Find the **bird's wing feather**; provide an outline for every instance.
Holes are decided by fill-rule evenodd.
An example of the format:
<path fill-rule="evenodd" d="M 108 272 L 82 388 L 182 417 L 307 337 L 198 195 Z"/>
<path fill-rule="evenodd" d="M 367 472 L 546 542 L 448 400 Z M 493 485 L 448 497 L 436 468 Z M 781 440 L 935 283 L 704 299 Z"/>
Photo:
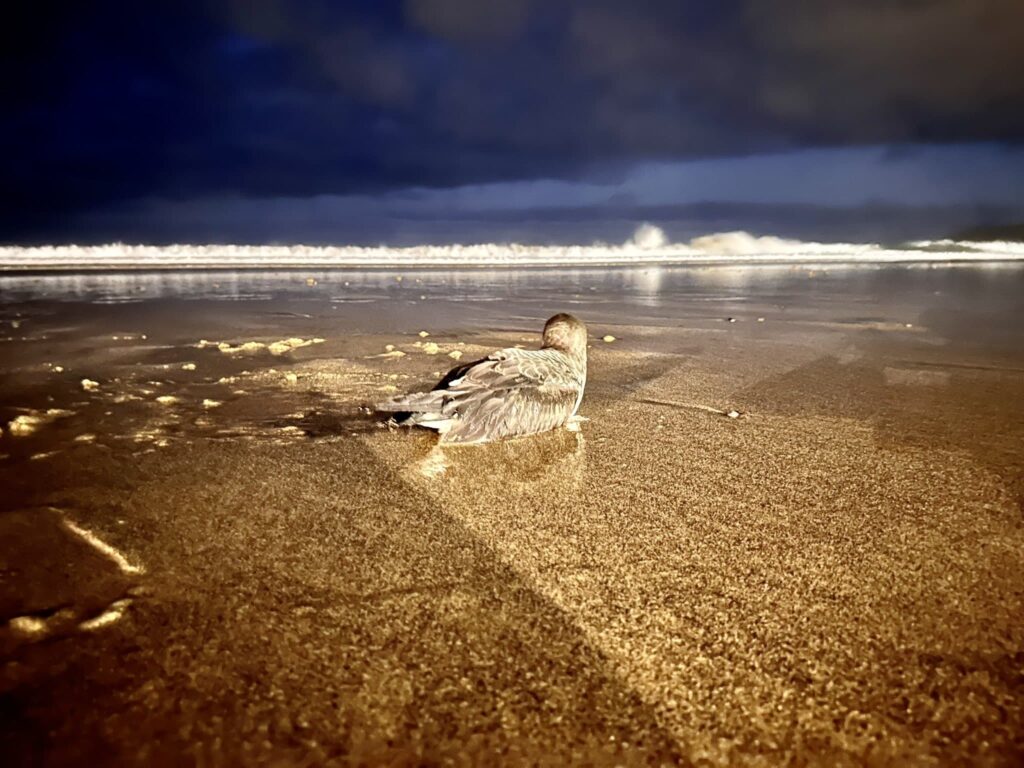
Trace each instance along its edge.
<path fill-rule="evenodd" d="M 497 352 L 473 365 L 462 369 L 459 376 L 451 378 L 445 391 L 441 414 L 452 419 L 451 426 L 441 438 L 447 443 L 475 443 L 545 431 L 564 424 L 574 410 L 583 382 L 580 374 L 564 354 L 554 350 L 533 350 L 508 349 Z"/>

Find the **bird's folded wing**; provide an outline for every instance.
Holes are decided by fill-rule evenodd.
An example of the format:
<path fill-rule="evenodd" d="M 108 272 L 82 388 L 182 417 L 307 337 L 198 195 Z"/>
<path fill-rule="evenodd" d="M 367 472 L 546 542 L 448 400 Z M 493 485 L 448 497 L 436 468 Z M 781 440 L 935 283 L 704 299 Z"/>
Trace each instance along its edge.
<path fill-rule="evenodd" d="M 560 426 L 571 414 L 577 400 L 582 382 L 564 356 L 546 351 L 527 352 L 513 349 L 500 351 L 467 369 L 461 377 L 453 379 L 448 385 L 443 412 L 453 418 L 452 426 L 443 437 L 444 442 L 472 443 L 537 433 Z"/>

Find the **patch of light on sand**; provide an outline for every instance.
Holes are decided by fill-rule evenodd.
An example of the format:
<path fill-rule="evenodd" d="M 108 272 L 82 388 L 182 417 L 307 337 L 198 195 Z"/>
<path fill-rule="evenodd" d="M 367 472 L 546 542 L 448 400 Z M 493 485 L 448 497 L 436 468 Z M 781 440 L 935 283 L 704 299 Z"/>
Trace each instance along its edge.
<path fill-rule="evenodd" d="M 428 479 L 434 479 L 444 475 L 449 466 L 449 462 L 443 448 L 439 446 L 435 446 L 426 457 L 414 465 L 414 469 L 419 475 Z"/>
<path fill-rule="evenodd" d="M 113 561 L 123 573 L 131 575 L 144 573 L 144 569 L 139 566 L 132 565 L 122 553 L 110 545 L 103 541 L 90 531 L 81 527 L 65 517 L 63 523 L 67 529 L 78 536 L 89 544 L 95 549 Z"/>

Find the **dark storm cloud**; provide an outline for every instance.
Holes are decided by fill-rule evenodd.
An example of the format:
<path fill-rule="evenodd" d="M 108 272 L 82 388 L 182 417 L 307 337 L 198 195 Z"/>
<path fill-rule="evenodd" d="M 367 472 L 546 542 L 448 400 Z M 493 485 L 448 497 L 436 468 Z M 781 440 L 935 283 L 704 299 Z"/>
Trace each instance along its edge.
<path fill-rule="evenodd" d="M 0 234 L 53 225 L 60 215 L 124 200 L 149 198 L 188 199 L 224 194 L 258 197 L 358 193 L 517 179 L 606 175 L 642 160 L 738 155 L 790 148 L 868 143 L 990 141 L 1024 141 L 1024 4 L 1017 0 L 633 0 L 405 0 L 263 0 L 100 2 L 21 4 L 6 17 L 1 39 L 4 173 Z"/>

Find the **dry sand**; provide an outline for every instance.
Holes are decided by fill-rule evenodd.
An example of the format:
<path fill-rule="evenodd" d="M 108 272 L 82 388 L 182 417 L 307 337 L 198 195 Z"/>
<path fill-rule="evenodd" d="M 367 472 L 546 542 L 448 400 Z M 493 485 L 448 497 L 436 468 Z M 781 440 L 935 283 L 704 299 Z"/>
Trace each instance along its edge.
<path fill-rule="evenodd" d="M 0 747 L 12 765 L 385 764 L 1015 765 L 1024 758 L 1024 356 L 1014 344 L 981 343 L 925 319 L 781 323 L 760 307 L 737 322 L 595 323 L 583 428 L 505 444 L 439 451 L 428 433 L 383 429 L 357 405 L 430 381 L 454 349 L 471 358 L 497 346 L 536 341 L 527 324 L 429 331 L 442 356 L 423 352 L 416 320 L 403 332 L 339 334 L 334 317 L 306 311 L 280 332 L 254 322 L 241 334 L 200 316 L 169 332 L 160 310 L 131 326 L 149 339 L 100 351 L 77 331 L 43 350 L 8 347 L 2 414 L 59 408 L 72 412 L 30 434 L 0 437 L 0 573 L 0 652 Z M 293 337 L 326 341 L 281 354 L 228 355 L 194 346 L 200 337 L 266 344 Z M 84 312 L 86 328 L 126 319 Z M 83 393 L 84 376 L 101 384 Z"/>

